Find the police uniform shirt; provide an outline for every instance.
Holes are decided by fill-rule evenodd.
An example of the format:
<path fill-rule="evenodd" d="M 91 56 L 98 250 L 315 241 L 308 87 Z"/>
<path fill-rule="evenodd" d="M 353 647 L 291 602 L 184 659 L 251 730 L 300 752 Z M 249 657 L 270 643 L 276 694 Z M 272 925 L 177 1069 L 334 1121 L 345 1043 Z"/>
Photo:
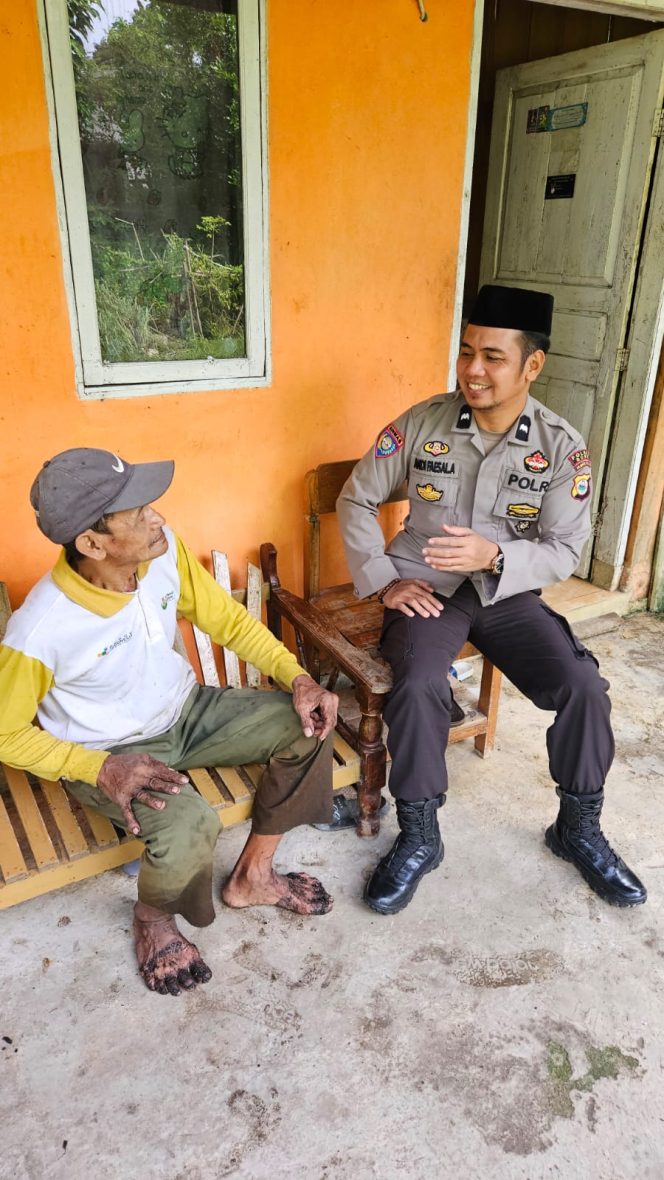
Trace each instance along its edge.
<path fill-rule="evenodd" d="M 425 578 L 443 595 L 449 597 L 467 576 L 471 579 L 483 605 L 563 580 L 573 573 L 590 530 L 591 471 L 588 451 L 582 438 L 569 423 L 529 396 L 522 414 L 495 447 L 486 454 L 480 431 L 460 391 L 435 396 L 410 408 L 380 433 L 373 448 L 358 462 L 336 502 L 349 565 L 358 597 L 370 596 L 396 578 Z M 432 537 L 445 536 L 443 524 L 468 527 L 499 546 L 504 555 L 504 569 L 499 578 L 486 571 L 451 572 L 434 570 L 425 563 L 422 550 Z M 403 527 L 386 548 L 377 515 L 380 506 L 407 479 L 409 511 Z"/>

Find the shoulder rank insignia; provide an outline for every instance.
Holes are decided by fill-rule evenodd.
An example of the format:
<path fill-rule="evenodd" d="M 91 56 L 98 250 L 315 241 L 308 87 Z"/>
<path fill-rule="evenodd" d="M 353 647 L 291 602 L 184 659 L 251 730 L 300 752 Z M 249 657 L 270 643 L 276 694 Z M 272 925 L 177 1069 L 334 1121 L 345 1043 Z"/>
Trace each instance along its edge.
<path fill-rule="evenodd" d="M 548 469 L 550 465 L 549 459 L 540 451 L 538 450 L 524 458 L 524 467 L 530 472 L 541 473 Z"/>
<path fill-rule="evenodd" d="M 574 475 L 571 491 L 572 497 L 580 500 L 584 500 L 589 496 L 591 488 L 591 479 L 590 472 L 585 472 Z"/>
<path fill-rule="evenodd" d="M 443 496 L 443 491 L 435 488 L 430 482 L 424 485 L 416 485 L 417 489 L 417 493 L 419 497 L 428 502 L 436 502 L 441 500 Z"/>
<path fill-rule="evenodd" d="M 375 458 L 381 458 L 388 457 L 398 452 L 403 447 L 404 443 L 403 437 L 393 424 L 389 424 L 377 438 L 375 446 Z"/>
<path fill-rule="evenodd" d="M 513 518 L 534 520 L 538 518 L 540 513 L 539 505 L 521 504 L 509 504 L 507 507 L 507 516 Z"/>
<path fill-rule="evenodd" d="M 515 436 L 519 441 L 528 441 L 531 427 L 531 420 L 529 416 L 525 414 L 522 414 L 518 423 Z"/>
<path fill-rule="evenodd" d="M 584 448 L 574 452 L 568 456 L 568 460 L 574 469 L 578 471 L 585 466 L 590 466 L 590 457 L 588 449 Z"/>
<path fill-rule="evenodd" d="M 425 452 L 437 457 L 448 453 L 450 448 L 444 441 L 434 440 L 430 440 L 424 444 L 423 449 Z"/>
<path fill-rule="evenodd" d="M 472 416 L 470 407 L 464 405 L 461 409 L 457 419 L 456 428 L 459 429 L 468 429 L 471 424 Z"/>

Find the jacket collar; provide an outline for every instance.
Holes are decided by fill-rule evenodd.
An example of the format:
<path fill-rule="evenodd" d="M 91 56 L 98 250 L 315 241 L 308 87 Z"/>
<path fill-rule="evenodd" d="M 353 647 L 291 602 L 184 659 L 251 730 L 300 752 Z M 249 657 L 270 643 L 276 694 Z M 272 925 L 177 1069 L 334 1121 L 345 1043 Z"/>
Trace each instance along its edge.
<path fill-rule="evenodd" d="M 535 403 L 529 395 L 521 415 L 513 424 L 506 436 L 508 442 L 525 446 L 529 444 L 533 421 Z M 470 436 L 474 443 L 479 435 L 479 429 L 471 409 L 467 404 L 461 393 L 459 393 L 459 410 L 453 432 Z"/>

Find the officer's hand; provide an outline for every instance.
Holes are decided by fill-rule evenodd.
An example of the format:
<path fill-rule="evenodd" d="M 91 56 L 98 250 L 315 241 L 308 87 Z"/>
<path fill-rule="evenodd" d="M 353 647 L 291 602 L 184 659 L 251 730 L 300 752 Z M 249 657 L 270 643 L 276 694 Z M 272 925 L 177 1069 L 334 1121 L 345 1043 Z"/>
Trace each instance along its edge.
<path fill-rule="evenodd" d="M 447 536 L 430 538 L 428 545 L 422 550 L 426 563 L 436 570 L 455 571 L 468 573 L 488 569 L 499 550 L 498 545 L 468 528 L 448 525 L 442 525 Z"/>
<path fill-rule="evenodd" d="M 433 587 L 431 583 L 417 579 L 402 579 L 391 588 L 383 598 L 383 604 L 388 608 L 400 611 L 409 617 L 413 617 L 416 613 L 425 618 L 440 616 L 443 606 L 433 593 Z"/>
<path fill-rule="evenodd" d="M 339 701 L 337 695 L 324 689 L 309 676 L 302 674 L 294 678 L 292 683 L 293 705 L 301 721 L 304 734 L 308 737 L 315 736 L 323 740 L 336 725 L 338 705 Z"/>
<path fill-rule="evenodd" d="M 154 792 L 178 794 L 181 786 L 187 783 L 188 778 L 147 754 L 127 754 L 123 755 L 111 755 L 104 761 L 97 779 L 98 788 L 120 808 L 128 831 L 135 835 L 140 834 L 140 827 L 132 809 L 132 801 L 136 800 L 154 809 L 161 810 L 166 806 L 165 800 L 155 797 Z"/>

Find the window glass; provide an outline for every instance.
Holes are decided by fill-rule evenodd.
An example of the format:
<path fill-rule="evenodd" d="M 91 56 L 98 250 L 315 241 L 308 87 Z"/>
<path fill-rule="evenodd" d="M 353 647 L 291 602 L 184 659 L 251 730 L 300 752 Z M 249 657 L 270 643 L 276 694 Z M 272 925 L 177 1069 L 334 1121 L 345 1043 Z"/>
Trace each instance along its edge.
<path fill-rule="evenodd" d="M 68 0 L 68 16 L 102 363 L 177 361 L 236 358 L 246 356 L 242 170 L 237 12 L 231 0 Z"/>

